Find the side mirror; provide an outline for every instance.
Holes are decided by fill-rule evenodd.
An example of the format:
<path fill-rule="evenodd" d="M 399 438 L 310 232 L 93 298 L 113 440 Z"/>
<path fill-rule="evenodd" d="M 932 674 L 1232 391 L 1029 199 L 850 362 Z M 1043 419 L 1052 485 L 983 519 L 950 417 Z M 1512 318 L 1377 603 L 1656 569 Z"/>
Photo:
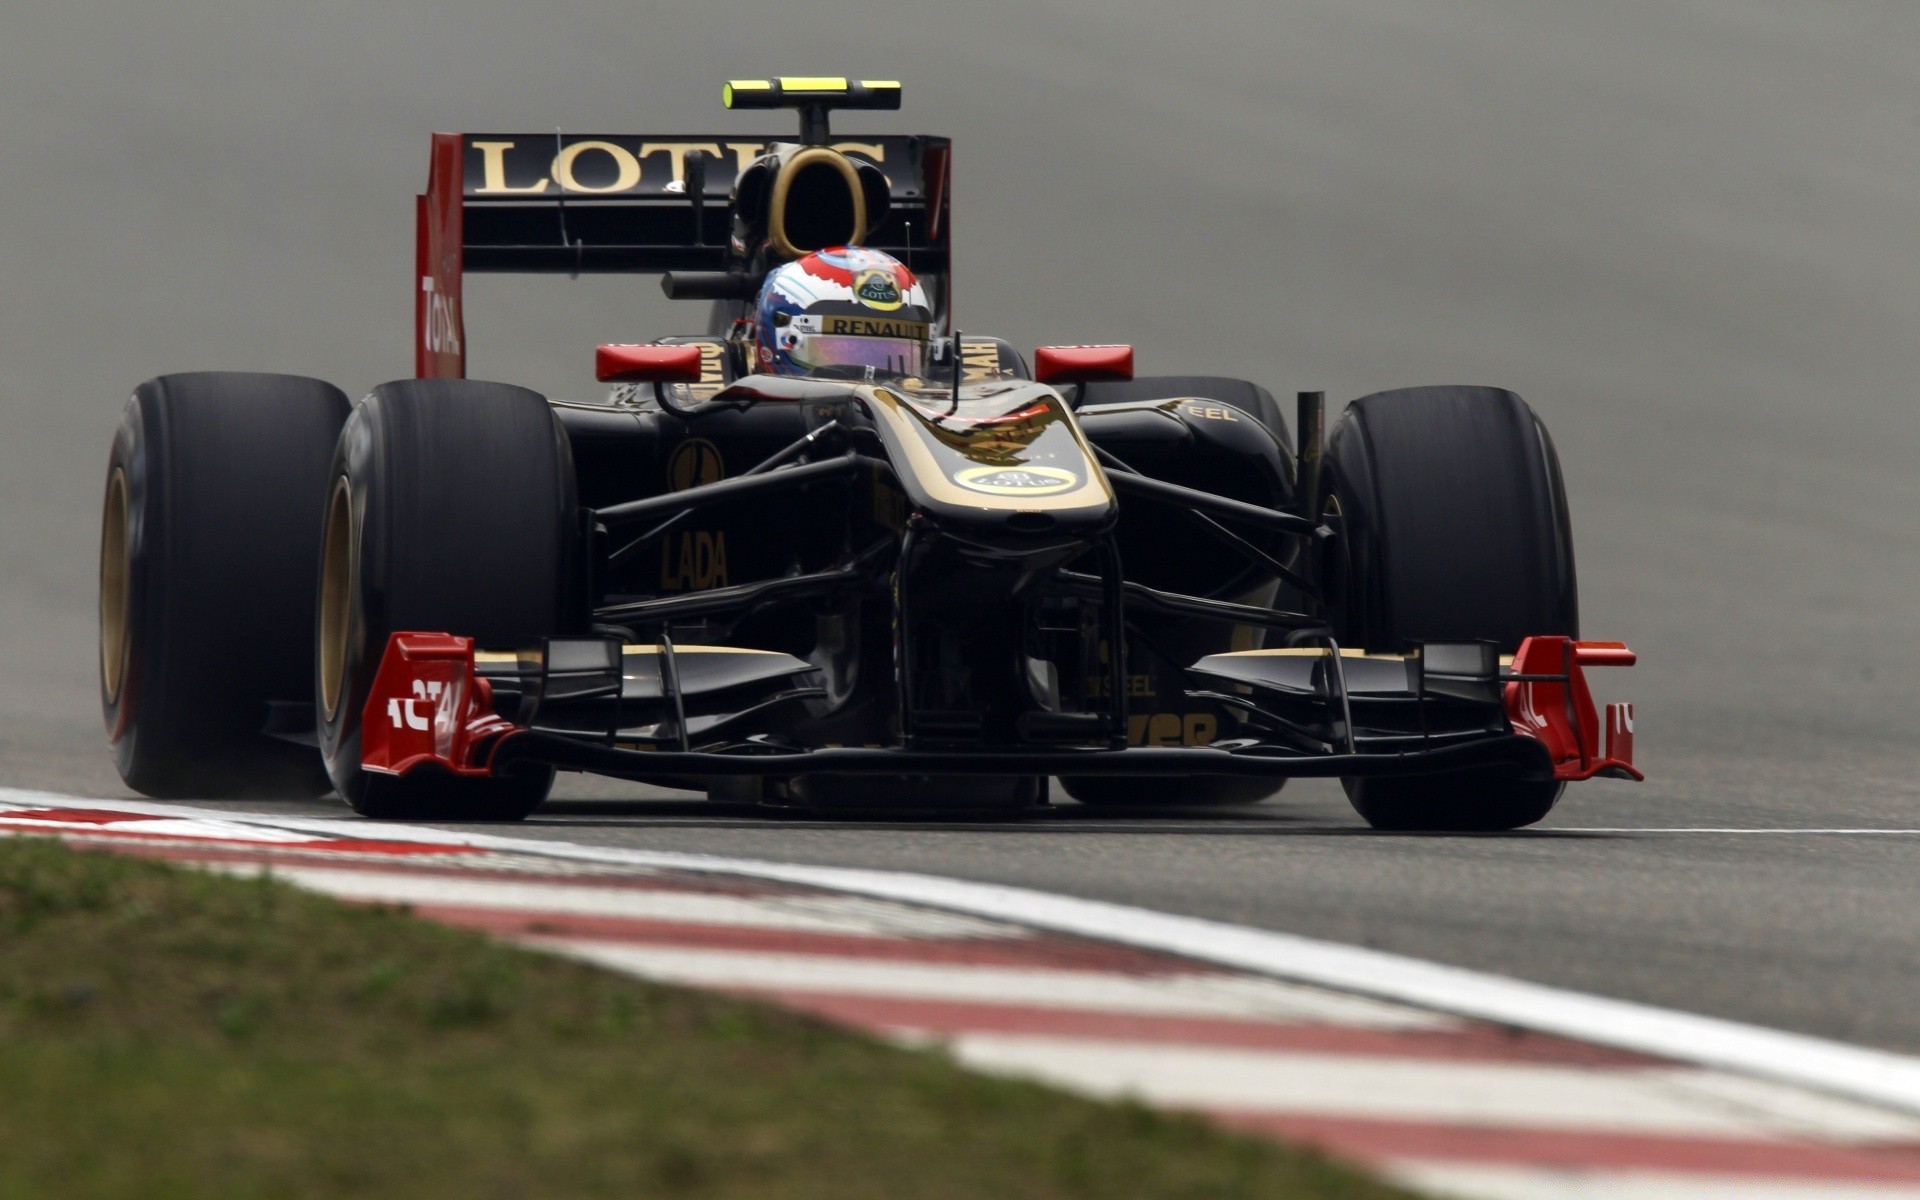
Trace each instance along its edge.
<path fill-rule="evenodd" d="M 1059 383 L 1115 382 L 1130 381 L 1134 376 L 1132 345 L 1083 345 L 1079 346 L 1042 346 L 1035 351 L 1034 376 L 1037 381 L 1048 384 Z"/>
<path fill-rule="evenodd" d="M 665 345 L 607 344 L 599 346 L 596 355 L 596 378 L 601 382 L 699 383 L 702 378 L 702 355 L 700 345 Z"/>

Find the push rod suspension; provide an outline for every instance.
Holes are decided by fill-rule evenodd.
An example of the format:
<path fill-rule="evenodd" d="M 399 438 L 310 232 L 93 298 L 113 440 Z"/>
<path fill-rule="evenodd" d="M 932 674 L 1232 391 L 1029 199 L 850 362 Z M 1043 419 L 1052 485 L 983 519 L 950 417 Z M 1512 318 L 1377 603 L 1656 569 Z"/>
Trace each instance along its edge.
<path fill-rule="evenodd" d="M 760 603 L 778 600 L 789 600 L 826 592 L 859 581 L 861 573 L 852 567 L 708 590 L 685 596 L 616 604 L 596 610 L 595 620 L 639 623 L 687 619 L 744 610 Z"/>
<path fill-rule="evenodd" d="M 854 473 L 864 467 L 866 461 L 854 453 L 834 458 L 775 470 L 758 475 L 744 475 L 661 496 L 627 502 L 595 510 L 595 519 L 610 526 L 630 524 L 678 514 L 682 511 L 792 488 Z"/>
<path fill-rule="evenodd" d="M 1115 490 L 1210 514 L 1225 519 L 1249 523 L 1304 536 L 1316 536 L 1321 528 L 1318 523 L 1294 514 L 1247 503 L 1218 495 L 1154 479 L 1141 474 L 1114 473 L 1107 476 Z"/>
<path fill-rule="evenodd" d="M 738 478 L 762 476 L 801 455 L 829 437 L 845 431 L 838 421 L 830 421 L 808 433 L 743 473 Z M 697 511 L 696 507 L 686 507 L 613 552 L 608 559 L 609 565 L 617 565 L 647 544 L 670 531 Z"/>
<path fill-rule="evenodd" d="M 1200 617 L 1241 624 L 1251 624 L 1292 631 L 1303 629 L 1320 630 L 1326 628 L 1324 620 L 1313 615 L 1266 608 L 1161 591 L 1130 580 L 1124 586 L 1127 605 L 1148 611 Z M 1098 599 L 1104 595 L 1101 577 L 1075 572 L 1061 571 L 1053 579 L 1064 584 L 1076 595 Z"/>
<path fill-rule="evenodd" d="M 1320 599 L 1318 588 L 1310 581 L 1294 571 L 1287 565 L 1202 512 L 1189 509 L 1188 513 L 1198 525 L 1218 540 L 1264 565 L 1286 583 L 1316 600 Z M 1105 449 L 1095 446 L 1094 451 L 1103 464 L 1117 472 L 1129 475 L 1141 475 L 1139 471 Z"/>
<path fill-rule="evenodd" d="M 890 539 L 875 543 L 843 565 L 823 571 L 747 583 L 678 596 L 621 603 L 595 609 L 595 621 L 641 624 L 743 612 L 759 604 L 829 594 L 840 588 L 858 585 L 875 577 L 875 565 L 895 545 Z"/>

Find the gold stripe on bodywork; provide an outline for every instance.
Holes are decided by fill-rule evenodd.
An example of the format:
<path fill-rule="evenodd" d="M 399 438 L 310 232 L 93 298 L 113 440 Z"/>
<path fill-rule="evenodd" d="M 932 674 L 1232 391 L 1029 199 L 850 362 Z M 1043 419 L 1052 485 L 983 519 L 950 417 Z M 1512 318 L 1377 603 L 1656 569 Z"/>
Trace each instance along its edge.
<path fill-rule="evenodd" d="M 1320 657 L 1328 653 L 1324 647 L 1318 648 L 1287 648 L 1257 649 L 1225 652 L 1210 656 L 1219 658 L 1272 656 L 1277 657 Z M 1357 649 L 1341 648 L 1340 655 L 1347 658 L 1370 658 L 1384 660 L 1405 661 L 1419 658 L 1419 654 L 1376 654 Z M 1512 667 L 1514 660 L 1514 655 L 1499 655 L 1498 662 L 1501 667 Z"/>
<path fill-rule="evenodd" d="M 707 645 L 674 645 L 675 655 L 708 654 L 776 655 L 780 653 L 763 649 Z M 506 665 L 521 663 L 522 652 L 500 651 L 475 651 L 474 658 L 475 664 Z M 655 644 L 626 644 L 621 647 L 622 655 L 656 655 L 662 652 L 663 646 Z M 539 650 L 529 650 L 526 655 L 536 667 L 540 662 L 541 656 Z"/>
<path fill-rule="evenodd" d="M 676 644 L 673 648 L 675 655 L 696 654 L 740 654 L 777 655 L 782 653 L 763 649 L 706 645 L 684 645 Z M 622 646 L 622 655 L 659 654 L 664 650 L 663 645 L 627 644 Z"/>
<path fill-rule="evenodd" d="M 1208 657 L 1226 658 L 1259 657 L 1325 657 L 1328 652 L 1327 647 L 1292 647 L 1286 648 L 1256 649 L 1225 652 Z M 1359 649 L 1341 648 L 1339 652 L 1342 658 L 1370 658 L 1383 660 L 1404 661 L 1413 656 L 1400 654 L 1373 654 Z"/>

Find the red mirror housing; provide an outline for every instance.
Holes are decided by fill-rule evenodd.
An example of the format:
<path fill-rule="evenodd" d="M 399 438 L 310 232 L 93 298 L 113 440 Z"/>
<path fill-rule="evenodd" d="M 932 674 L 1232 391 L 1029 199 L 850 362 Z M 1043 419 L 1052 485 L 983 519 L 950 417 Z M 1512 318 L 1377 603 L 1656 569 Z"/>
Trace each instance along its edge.
<path fill-rule="evenodd" d="M 1042 346 L 1035 351 L 1034 378 L 1041 383 L 1073 383 L 1129 381 L 1134 377 L 1132 345 L 1080 345 L 1076 346 Z"/>
<path fill-rule="evenodd" d="M 691 344 L 673 345 L 608 344 L 599 346 L 596 355 L 596 377 L 601 382 L 699 383 L 702 378 L 702 355 L 700 346 Z"/>

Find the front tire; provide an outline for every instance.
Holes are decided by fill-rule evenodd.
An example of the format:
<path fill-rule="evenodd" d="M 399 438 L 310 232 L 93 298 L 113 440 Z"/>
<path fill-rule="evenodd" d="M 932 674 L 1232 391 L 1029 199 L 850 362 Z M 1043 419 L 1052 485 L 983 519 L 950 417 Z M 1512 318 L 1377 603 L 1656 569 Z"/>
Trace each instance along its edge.
<path fill-rule="evenodd" d="M 1336 637 L 1346 646 L 1393 653 L 1423 641 L 1492 641 L 1510 655 L 1525 636 L 1577 636 L 1578 608 L 1570 525 L 1557 455 L 1545 427 L 1524 401 L 1508 390 L 1478 387 L 1424 387 L 1379 393 L 1352 403 L 1329 438 L 1330 510 L 1337 513 L 1345 536 L 1327 564 Z M 1530 779 L 1505 772 L 1475 771 L 1443 775 L 1342 780 L 1351 804 L 1376 829 L 1504 830 L 1532 824 L 1547 815 L 1564 787 L 1559 781 Z"/>
<path fill-rule="evenodd" d="M 543 802 L 555 776 L 552 768 L 529 768 L 515 775 L 474 780 L 418 769 L 401 778 L 361 769 L 361 714 L 391 633 L 403 631 L 444 632 L 473 638 L 482 646 L 513 646 L 579 630 L 586 625 L 573 469 L 567 438 L 542 395 L 514 386 L 465 380 L 407 380 L 380 386 L 356 407 L 339 439 L 332 466 L 320 559 L 318 611 L 313 644 L 319 736 L 329 775 L 354 810 L 368 817 L 422 820 L 520 820 Z"/>
<path fill-rule="evenodd" d="M 126 405 L 110 456 L 100 547 L 100 688 L 104 721 L 117 769 L 130 789 L 158 798 L 312 797 L 329 790 L 328 778 L 315 748 L 268 734 L 278 705 L 303 715 L 314 685 L 307 632 L 312 624 L 316 570 L 311 545 L 321 525 L 331 452 L 350 406 L 341 390 L 318 380 L 262 373 L 210 372 L 165 376 L 140 384 Z"/>
<path fill-rule="evenodd" d="M 1341 782 L 1352 808 L 1373 828 L 1388 831 L 1464 832 L 1501 832 L 1532 825 L 1547 816 L 1565 787 L 1561 781 L 1523 779 L 1503 771 L 1471 771 L 1429 776 L 1348 778 Z"/>

